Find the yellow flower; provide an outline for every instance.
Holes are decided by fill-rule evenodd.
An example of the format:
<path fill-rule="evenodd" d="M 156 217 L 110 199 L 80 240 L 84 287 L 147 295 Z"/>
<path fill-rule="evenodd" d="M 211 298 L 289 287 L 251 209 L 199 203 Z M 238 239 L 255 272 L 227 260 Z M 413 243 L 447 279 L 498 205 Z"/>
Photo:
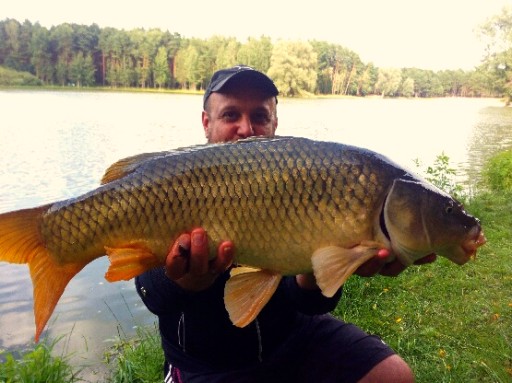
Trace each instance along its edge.
<path fill-rule="evenodd" d="M 401 319 L 403 318 L 400 317 L 396 318 L 395 322 L 398 323 L 399 323 L 403 320 Z"/>
<path fill-rule="evenodd" d="M 447 353 L 446 352 L 444 349 L 439 349 L 439 352 L 438 353 L 441 358 L 445 358 Z"/>

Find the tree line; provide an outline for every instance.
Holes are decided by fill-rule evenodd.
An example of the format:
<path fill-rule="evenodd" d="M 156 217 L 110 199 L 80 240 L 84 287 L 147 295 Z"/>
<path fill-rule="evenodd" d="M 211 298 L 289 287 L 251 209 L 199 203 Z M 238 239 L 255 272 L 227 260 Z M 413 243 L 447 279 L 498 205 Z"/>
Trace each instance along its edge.
<path fill-rule="evenodd" d="M 65 23 L 47 28 L 27 20 L 22 23 L 14 19 L 0 20 L 0 66 L 34 74 L 44 85 L 75 86 L 80 87 L 93 86 L 155 88 L 203 90 L 216 70 L 238 64 L 250 65 L 267 74 L 273 79 L 283 96 L 302 96 L 307 94 L 364 96 L 369 95 L 419 97 L 458 96 L 502 96 L 504 91 L 504 83 L 496 81 L 496 74 L 485 64 L 471 71 L 455 70 L 434 71 L 416 68 L 379 68 L 370 63 L 363 62 L 357 53 L 340 45 L 318 40 L 300 41 L 272 40 L 268 37 L 249 38 L 243 43 L 232 37 L 214 36 L 207 39 L 186 38 L 177 33 L 155 29 L 143 29 L 123 30 L 109 27 L 101 28 L 96 24 L 84 25 Z"/>

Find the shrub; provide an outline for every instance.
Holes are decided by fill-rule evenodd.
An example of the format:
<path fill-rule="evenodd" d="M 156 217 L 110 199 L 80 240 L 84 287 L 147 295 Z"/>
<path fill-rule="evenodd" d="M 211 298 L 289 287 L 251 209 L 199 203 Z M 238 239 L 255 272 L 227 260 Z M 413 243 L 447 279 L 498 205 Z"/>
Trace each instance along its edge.
<path fill-rule="evenodd" d="M 27 72 L 21 72 L 8 68 L 4 67 L 0 67 L 0 86 L 39 86 L 43 84 L 38 78 Z"/>
<path fill-rule="evenodd" d="M 494 191 L 512 191 L 512 149 L 499 153 L 490 158 L 484 168 L 483 174 L 486 182 L 490 189 Z"/>
<path fill-rule="evenodd" d="M 433 165 L 427 167 L 427 169 L 423 172 L 425 179 L 440 189 L 458 199 L 465 199 L 466 195 L 462 186 L 455 181 L 457 175 L 456 170 L 450 166 L 450 159 L 444 152 L 438 155 L 437 155 Z M 415 161 L 416 167 L 422 167 L 420 162 L 417 158 Z"/>

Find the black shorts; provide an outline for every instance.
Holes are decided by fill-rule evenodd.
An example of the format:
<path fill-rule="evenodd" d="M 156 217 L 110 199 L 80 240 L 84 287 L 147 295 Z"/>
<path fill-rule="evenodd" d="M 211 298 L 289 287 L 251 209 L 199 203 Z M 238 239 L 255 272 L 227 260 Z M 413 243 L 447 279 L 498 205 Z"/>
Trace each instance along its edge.
<path fill-rule="evenodd" d="M 304 316 L 297 322 L 293 336 L 277 349 L 272 356 L 251 367 L 225 372 L 194 372 L 180 371 L 171 367 L 176 382 L 185 383 L 218 383 L 222 382 L 251 383 L 261 382 L 270 383 L 275 382 L 284 383 L 289 382 L 294 383 L 307 382 L 324 383 L 339 382 L 348 383 L 357 382 L 379 363 L 388 357 L 396 353 L 377 336 L 369 335 L 354 325 L 343 322 L 329 315 L 323 315 L 314 317 Z"/>

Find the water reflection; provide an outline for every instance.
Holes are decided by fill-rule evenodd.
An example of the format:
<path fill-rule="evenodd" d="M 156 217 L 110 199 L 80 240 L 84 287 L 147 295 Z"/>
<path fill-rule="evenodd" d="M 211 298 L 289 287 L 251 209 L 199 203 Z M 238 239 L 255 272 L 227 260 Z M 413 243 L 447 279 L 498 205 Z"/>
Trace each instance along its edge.
<path fill-rule="evenodd" d="M 0 103 L 3 107 L 0 123 L 0 212 L 35 206 L 79 195 L 96 187 L 105 169 L 116 160 L 141 152 L 157 151 L 205 142 L 200 123 L 201 96 L 152 94 L 0 91 Z M 279 134 L 301 136 L 343 142 L 369 148 L 387 155 L 405 166 L 412 166 L 412 160 L 417 157 L 425 164 L 431 164 L 438 154 L 445 152 L 456 166 L 467 171 L 471 180 L 476 179 L 484 159 L 497 150 L 511 146 L 512 109 L 500 107 L 496 100 L 463 100 L 459 99 L 437 100 L 328 99 L 324 100 L 279 100 Z M 119 334 L 133 334 L 135 327 L 152 323 L 155 319 L 143 306 L 135 292 L 131 281 L 112 284 L 105 282 L 103 275 L 107 268 L 107 260 L 102 258 L 90 264 L 72 280 L 58 304 L 45 333 L 52 337 L 67 335 L 63 347 L 74 353 L 80 364 L 88 363 L 91 367 L 98 368 L 106 343 Z M 35 330 L 32 311 L 32 288 L 27 267 L 0 263 L 0 349 L 20 349 L 31 343 Z"/>
<path fill-rule="evenodd" d="M 512 108 L 490 106 L 480 110 L 479 115 L 478 128 L 472 130 L 469 142 L 470 142 L 467 152 L 467 159 L 461 167 L 466 173 L 470 179 L 473 185 L 477 185 L 481 179 L 481 168 L 491 156 L 497 152 L 512 148 Z"/>

